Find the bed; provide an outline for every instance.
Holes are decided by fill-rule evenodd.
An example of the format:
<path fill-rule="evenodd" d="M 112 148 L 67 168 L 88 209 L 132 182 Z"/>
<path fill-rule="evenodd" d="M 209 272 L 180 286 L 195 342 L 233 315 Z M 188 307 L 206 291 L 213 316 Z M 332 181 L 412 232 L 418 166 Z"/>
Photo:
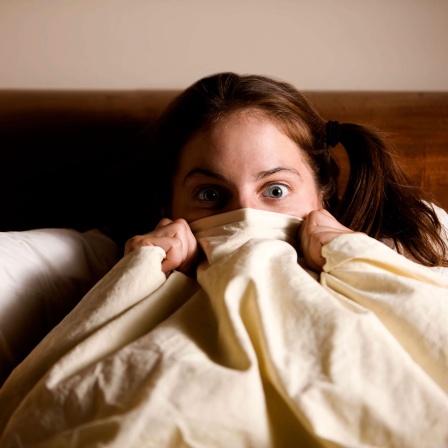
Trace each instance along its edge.
<path fill-rule="evenodd" d="M 366 248 L 363 262 L 351 256 L 350 242 L 340 240 L 329 248 L 327 272 L 318 280 L 299 267 L 285 243 L 296 223 L 264 216 L 231 216 L 228 222 L 200 223 L 196 233 L 211 250 L 208 269 L 203 268 L 200 287 L 180 275 L 171 275 L 168 282 L 156 271 L 161 252 L 150 250 L 122 259 L 122 244 L 128 236 L 149 230 L 154 223 L 150 208 L 140 215 L 134 213 L 140 199 L 131 167 L 142 147 L 142 138 L 176 91 L 99 92 L 0 91 L 0 179 L 3 195 L 1 218 L 1 379 L 2 383 L 18 365 L 0 391 L 2 446 L 199 446 L 448 446 L 447 397 L 447 280 L 417 267 L 383 246 L 359 239 L 355 244 Z M 384 92 L 304 92 L 326 119 L 374 125 L 388 133 L 406 170 L 415 183 L 431 193 L 434 204 L 448 210 L 448 93 Z M 240 222 L 252 224 L 242 234 L 254 236 L 258 242 L 232 262 L 213 251 L 213 237 L 222 242 L 221 232 Z M 414 316 L 411 307 L 390 308 L 391 296 L 383 295 L 380 302 L 361 292 L 360 284 L 379 285 L 392 275 L 396 289 L 425 309 L 424 318 Z M 300 314 L 294 301 L 285 308 L 275 306 L 264 294 L 286 283 L 301 290 L 308 285 Z M 265 283 L 274 266 L 254 264 L 268 253 L 277 254 L 273 261 L 288 267 L 301 284 L 273 276 L 271 285 Z M 230 303 L 227 286 L 215 287 L 235 266 L 246 266 L 253 277 L 241 279 L 235 272 Z M 313 332 L 314 345 L 296 344 L 311 333 L 321 312 L 329 318 L 322 332 Z M 341 148 L 336 148 L 340 157 L 342 186 L 349 170 Z M 311 300 L 316 283 L 327 299 Z M 270 223 L 267 229 L 254 225 L 261 221 Z M 354 365 L 349 376 L 343 366 Z M 143 281 L 123 282 L 129 276 Z M 276 242 L 268 241 L 274 229 Z M 324 346 L 327 354 L 315 354 Z"/>

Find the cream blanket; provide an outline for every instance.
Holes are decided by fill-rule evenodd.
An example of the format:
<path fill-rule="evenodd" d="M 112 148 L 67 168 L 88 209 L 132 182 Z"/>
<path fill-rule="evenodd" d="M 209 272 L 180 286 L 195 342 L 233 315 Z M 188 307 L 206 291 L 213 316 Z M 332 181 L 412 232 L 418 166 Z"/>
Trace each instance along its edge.
<path fill-rule="evenodd" d="M 448 279 L 402 257 L 384 245 L 362 234 L 340 235 L 322 249 L 327 262 L 320 277 L 303 268 L 293 246 L 300 219 L 257 210 L 242 210 L 197 221 L 192 227 L 208 258 L 198 267 L 197 282 L 175 271 L 167 279 L 160 269 L 163 249 L 147 246 L 126 256 L 85 297 L 15 371 L 0 391 L 0 447 L 136 447 L 224 447 L 448 447 Z"/>

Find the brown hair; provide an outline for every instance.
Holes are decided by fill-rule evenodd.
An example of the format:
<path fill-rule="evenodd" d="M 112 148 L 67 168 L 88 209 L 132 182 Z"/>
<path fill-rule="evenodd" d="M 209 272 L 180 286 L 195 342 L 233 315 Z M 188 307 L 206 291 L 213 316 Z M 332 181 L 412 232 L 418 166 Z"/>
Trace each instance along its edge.
<path fill-rule="evenodd" d="M 391 239 L 399 251 L 406 253 L 422 264 L 430 266 L 446 265 L 447 246 L 440 235 L 441 225 L 432 207 L 426 202 L 424 193 L 412 184 L 398 164 L 391 147 L 380 133 L 366 127 L 348 123 L 339 123 L 339 140 L 347 152 L 350 163 L 350 173 L 348 183 L 342 197 L 338 197 L 338 164 L 326 143 L 326 122 L 302 94 L 290 84 L 261 76 L 242 76 L 232 73 L 220 73 L 200 80 L 188 88 L 175 99 L 160 118 L 150 145 L 151 164 L 156 168 L 153 190 L 157 192 L 153 199 L 161 208 L 171 203 L 171 182 L 181 150 L 194 134 L 237 111 L 248 110 L 258 112 L 274 122 L 303 150 L 314 173 L 318 188 L 323 192 L 325 207 L 344 225 L 355 231 L 363 232 L 376 239 Z"/>

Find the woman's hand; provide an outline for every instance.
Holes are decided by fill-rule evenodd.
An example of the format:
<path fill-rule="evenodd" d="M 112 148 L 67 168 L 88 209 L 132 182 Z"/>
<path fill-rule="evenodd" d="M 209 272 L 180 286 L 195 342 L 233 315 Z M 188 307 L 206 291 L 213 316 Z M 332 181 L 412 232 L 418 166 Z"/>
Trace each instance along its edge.
<path fill-rule="evenodd" d="M 322 268 L 325 263 L 325 259 L 322 255 L 322 246 L 328 243 L 340 234 L 349 233 L 354 233 L 353 231 L 339 223 L 328 211 L 322 209 L 311 211 L 300 227 L 299 236 L 302 251 L 306 264 L 312 269 L 318 272 L 322 271 Z"/>
<path fill-rule="evenodd" d="M 162 270 L 165 274 L 175 269 L 183 273 L 188 274 L 196 263 L 198 255 L 198 247 L 197 242 L 187 222 L 182 219 L 173 221 L 164 217 L 153 231 L 143 235 L 138 235 L 131 238 L 126 242 L 125 249 L 125 255 L 142 246 L 155 246 L 160 247 L 166 252 L 166 257 L 162 262 Z"/>

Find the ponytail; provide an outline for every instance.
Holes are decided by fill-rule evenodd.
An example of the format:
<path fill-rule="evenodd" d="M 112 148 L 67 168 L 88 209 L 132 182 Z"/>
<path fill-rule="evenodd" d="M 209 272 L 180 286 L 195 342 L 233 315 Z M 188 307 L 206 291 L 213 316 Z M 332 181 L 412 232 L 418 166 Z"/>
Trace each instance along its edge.
<path fill-rule="evenodd" d="M 446 244 L 440 235 L 441 225 L 429 201 L 421 190 L 413 185 L 397 161 L 393 149 L 378 131 L 354 124 L 347 123 L 338 125 L 339 141 L 347 152 L 350 164 L 350 174 L 344 194 L 333 212 L 336 218 L 344 225 L 355 231 L 363 232 L 374 238 L 382 240 L 392 240 L 397 250 L 402 253 L 406 253 L 423 265 L 432 266 L 448 265 Z"/>

